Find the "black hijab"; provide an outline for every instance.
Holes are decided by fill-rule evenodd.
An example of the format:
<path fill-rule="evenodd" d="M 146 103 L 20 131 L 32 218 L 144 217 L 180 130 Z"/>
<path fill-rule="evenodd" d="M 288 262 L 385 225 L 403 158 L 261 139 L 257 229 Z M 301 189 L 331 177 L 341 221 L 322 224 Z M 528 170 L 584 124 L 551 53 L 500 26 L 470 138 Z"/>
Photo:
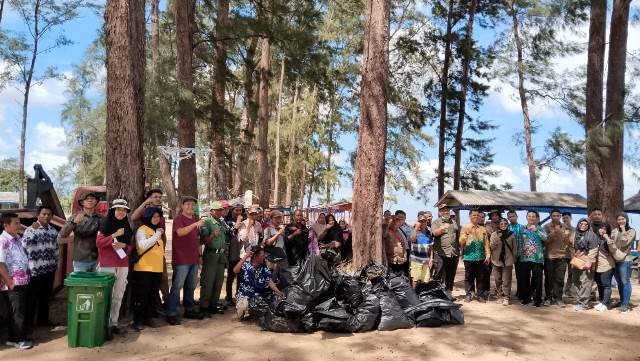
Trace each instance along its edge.
<path fill-rule="evenodd" d="M 118 220 L 115 216 L 115 208 L 110 208 L 107 216 L 101 224 L 100 231 L 103 235 L 108 236 L 116 232 L 118 229 L 123 228 L 124 230 L 124 235 L 119 237 L 118 236 L 118 241 L 126 244 L 130 244 L 132 240 L 134 234 L 129 222 L 128 216 L 121 220 Z"/>
<path fill-rule="evenodd" d="M 500 222 L 506 222 L 507 224 L 507 229 L 503 231 L 498 226 L 498 230 L 496 231 L 500 233 L 501 245 L 501 253 L 499 257 L 500 261 L 504 264 L 505 260 L 505 256 L 507 244 L 507 240 L 512 234 L 511 230 L 509 230 L 509 222 L 506 218 L 502 218 L 501 217 Z M 510 251 L 513 252 L 512 248 Z"/>
<path fill-rule="evenodd" d="M 160 229 L 160 224 L 159 222 L 156 226 L 152 224 L 151 220 L 156 213 L 160 215 L 162 218 L 163 214 L 160 208 L 155 207 L 151 207 L 146 209 L 142 218 L 143 218 L 143 224 L 148 227 L 154 231 L 156 231 L 159 227 Z"/>

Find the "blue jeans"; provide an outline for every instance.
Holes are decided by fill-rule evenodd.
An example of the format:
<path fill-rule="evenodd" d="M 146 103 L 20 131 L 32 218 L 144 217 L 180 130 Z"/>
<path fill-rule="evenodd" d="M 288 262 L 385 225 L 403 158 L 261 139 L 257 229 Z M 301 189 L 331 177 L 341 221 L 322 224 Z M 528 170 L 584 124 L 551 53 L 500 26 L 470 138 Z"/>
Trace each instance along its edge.
<path fill-rule="evenodd" d="M 96 272 L 96 266 L 97 262 L 95 261 L 73 261 L 73 271 L 76 272 Z"/>
<path fill-rule="evenodd" d="M 630 305 L 630 300 L 632 291 L 631 280 L 631 261 L 623 261 L 621 262 L 616 262 L 615 274 L 614 275 L 618 286 L 619 296 L 620 294 L 621 305 L 626 306 Z"/>
<path fill-rule="evenodd" d="M 614 273 L 614 268 L 605 272 L 600 273 L 596 273 L 596 281 L 598 288 L 599 294 L 599 298 L 600 302 L 606 306 L 609 306 L 612 291 L 611 288 L 611 283 Z"/>
<path fill-rule="evenodd" d="M 183 294 L 185 311 L 195 311 L 194 296 L 194 292 L 197 285 L 197 275 L 198 267 L 197 263 L 192 265 L 177 265 L 173 267 L 173 271 L 172 284 L 169 296 L 168 312 L 168 316 L 177 316 L 177 308 L 180 302 L 180 291 L 183 290 Z"/>

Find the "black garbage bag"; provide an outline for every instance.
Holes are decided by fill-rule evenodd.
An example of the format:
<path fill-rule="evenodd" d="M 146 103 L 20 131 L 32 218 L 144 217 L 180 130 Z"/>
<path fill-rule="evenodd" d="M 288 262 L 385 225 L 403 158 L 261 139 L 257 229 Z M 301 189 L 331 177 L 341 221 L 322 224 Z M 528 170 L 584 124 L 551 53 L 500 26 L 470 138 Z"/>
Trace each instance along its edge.
<path fill-rule="evenodd" d="M 447 300 L 435 299 L 431 299 L 422 302 L 418 305 L 410 307 L 404 310 L 407 315 L 412 319 L 417 321 L 421 315 L 435 309 L 445 310 L 454 309 L 458 309 L 462 306 L 453 302 Z"/>
<path fill-rule="evenodd" d="M 300 320 L 300 324 L 302 328 L 305 332 L 310 333 L 315 331 L 318 329 L 314 314 L 313 313 L 309 313 L 305 315 L 304 315 L 302 319 Z"/>
<path fill-rule="evenodd" d="M 389 275 L 387 282 L 388 287 L 395 295 L 397 300 L 402 308 L 405 309 L 420 304 L 420 300 L 418 296 L 410 284 L 410 280 L 402 273 L 394 273 Z"/>
<path fill-rule="evenodd" d="M 257 319 L 258 325 L 264 330 L 273 332 L 284 333 L 298 333 L 305 332 L 305 329 L 301 323 L 300 319 L 291 319 L 281 316 L 274 314 L 269 308 L 268 311 L 261 317 Z"/>
<path fill-rule="evenodd" d="M 419 327 L 438 327 L 444 325 L 460 325 L 464 324 L 464 316 L 461 310 L 457 309 L 452 309 L 434 308 L 419 316 L 416 320 L 416 325 Z"/>
<path fill-rule="evenodd" d="M 356 278 L 349 276 L 344 275 L 339 278 L 335 287 L 335 295 L 337 300 L 344 303 L 348 308 L 355 309 L 363 302 L 364 298 L 362 290 L 362 285 Z"/>
<path fill-rule="evenodd" d="M 296 266 L 286 268 L 282 273 L 281 278 L 286 284 L 292 287 L 297 285 L 304 295 L 303 297 L 311 298 L 313 300 L 322 299 L 331 288 L 332 284 L 332 280 L 329 268 L 325 260 L 318 256 L 309 253 L 306 259 Z"/>
<path fill-rule="evenodd" d="M 298 285 L 293 285 L 286 289 L 286 298 L 280 301 L 275 308 L 276 312 L 290 318 L 300 318 L 313 307 L 315 296 L 306 292 Z"/>
<path fill-rule="evenodd" d="M 413 321 L 406 315 L 397 300 L 394 293 L 389 291 L 387 292 L 383 292 L 379 294 L 380 301 L 381 315 L 380 322 L 378 325 L 378 330 L 383 331 L 389 331 L 399 329 L 412 328 L 414 325 Z"/>
<path fill-rule="evenodd" d="M 349 331 L 354 333 L 359 332 L 367 332 L 375 329 L 380 317 L 380 300 L 374 294 L 370 294 L 365 299 L 358 307 L 355 314 L 350 317 L 348 321 L 349 327 Z"/>
<path fill-rule="evenodd" d="M 455 301 L 455 298 L 451 295 L 450 291 L 446 290 L 444 285 L 437 281 L 430 281 L 428 282 L 418 282 L 415 289 L 415 293 L 419 296 L 420 300 L 423 301 L 431 299 L 445 299 L 451 301 Z"/>

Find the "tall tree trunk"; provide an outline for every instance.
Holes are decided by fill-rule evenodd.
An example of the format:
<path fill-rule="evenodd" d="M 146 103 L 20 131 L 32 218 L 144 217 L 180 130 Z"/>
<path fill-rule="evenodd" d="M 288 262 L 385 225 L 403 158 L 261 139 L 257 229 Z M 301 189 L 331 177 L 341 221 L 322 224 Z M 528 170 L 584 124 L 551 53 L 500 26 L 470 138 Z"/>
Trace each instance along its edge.
<path fill-rule="evenodd" d="M 124 197 L 135 207 L 143 201 L 144 186 L 143 137 L 145 73 L 145 6 L 144 1 L 108 0 L 105 12 L 107 60 L 107 95 L 106 148 L 106 185 L 109 200 L 119 197 Z"/>
<path fill-rule="evenodd" d="M 227 112 L 225 108 L 225 96 L 227 68 L 226 63 L 227 58 L 226 51 L 226 43 L 225 39 L 227 30 L 229 26 L 229 0 L 218 0 L 218 14 L 216 22 L 216 45 L 215 64 L 216 64 L 212 91 L 213 95 L 212 108 L 212 116 L 210 128 L 213 145 L 212 164 L 214 183 L 214 192 L 213 196 L 218 199 L 228 199 L 228 182 L 229 167 L 227 167 L 225 152 L 225 128 L 227 124 Z"/>
<path fill-rule="evenodd" d="M 2 19 L 3 13 L 5 0 L 0 0 L 0 25 L 2 21 Z"/>
<path fill-rule="evenodd" d="M 625 115 L 624 111 L 626 58 L 630 4 L 631 0 L 614 0 L 611 18 L 608 58 L 606 95 L 605 132 L 608 145 L 607 157 L 601 159 L 600 165 L 604 176 L 602 209 L 607 222 L 614 225 L 617 216 L 623 209 L 623 192 L 624 186 L 623 169 L 624 125 Z"/>
<path fill-rule="evenodd" d="M 176 26 L 176 43 L 177 57 L 176 62 L 179 91 L 178 108 L 179 126 L 178 147 L 195 148 L 195 125 L 193 105 L 193 80 L 192 59 L 193 39 L 192 28 L 194 21 L 194 0 L 174 0 L 174 10 Z M 179 168 L 179 192 L 181 196 L 187 195 L 197 197 L 198 193 L 197 185 L 196 156 L 180 160 Z"/>
<path fill-rule="evenodd" d="M 240 131 L 240 143 L 237 155 L 237 161 L 234 170 L 232 196 L 238 196 L 243 192 L 245 171 L 247 162 L 249 158 L 251 144 L 253 144 L 254 132 L 257 115 L 257 100 L 259 93 L 254 86 L 254 74 L 256 67 L 255 56 L 257 45 L 257 40 L 254 36 L 250 41 L 247 51 L 244 70 L 244 81 L 243 85 L 244 91 L 244 101 L 241 120 Z"/>
<path fill-rule="evenodd" d="M 313 185 L 315 182 L 316 174 L 315 169 L 312 169 L 311 172 L 310 180 L 309 185 L 309 191 L 307 197 L 307 208 L 310 208 L 311 206 L 311 201 L 313 193 Z"/>
<path fill-rule="evenodd" d="M 152 58 L 151 75 L 151 79 L 155 79 L 155 75 L 157 71 L 156 67 L 157 68 L 159 56 L 159 44 L 160 40 L 159 17 L 159 0 L 151 0 L 151 40 Z"/>
<path fill-rule="evenodd" d="M 269 208 L 270 183 L 271 175 L 269 170 L 268 151 L 268 129 L 270 113 L 269 93 L 270 73 L 270 42 L 269 38 L 262 38 L 261 43 L 261 54 L 259 68 L 260 79 L 259 92 L 258 125 L 258 144 L 257 163 L 258 169 L 256 183 L 256 195 L 260 206 L 264 208 Z"/>
<path fill-rule="evenodd" d="M 454 0 L 450 0 L 448 5 L 447 24 L 445 38 L 445 43 L 444 62 L 440 82 L 441 88 L 440 111 L 439 131 L 438 166 L 437 184 L 438 190 L 438 198 L 442 197 L 444 193 L 445 173 L 445 160 L 446 156 L 445 152 L 446 132 L 448 127 L 447 116 L 448 85 L 451 56 L 453 20 Z"/>
<path fill-rule="evenodd" d="M 589 209 L 596 207 L 601 208 L 604 202 L 603 185 L 606 177 L 600 165 L 600 160 L 602 156 L 601 147 L 603 136 L 602 128 L 603 112 L 604 65 L 607 4 L 607 0 L 591 0 L 591 6 L 587 68 L 585 125 L 586 139 L 586 157 L 587 205 Z"/>
<path fill-rule="evenodd" d="M 530 185 L 530 191 L 537 191 L 536 166 L 533 149 L 532 138 L 532 129 L 527 100 L 526 96 L 525 81 L 525 66 L 523 58 L 523 45 L 519 29 L 519 21 L 513 0 L 507 0 L 512 18 L 512 31 L 517 52 L 518 91 L 523 115 L 523 123 L 526 153 Z"/>
<path fill-rule="evenodd" d="M 33 41 L 33 45 L 29 67 L 27 70 L 25 79 L 22 109 L 22 120 L 20 138 L 19 161 L 19 207 L 22 208 L 25 203 L 24 195 L 25 193 L 25 161 L 26 139 L 26 135 L 28 112 L 28 105 L 34 70 L 38 53 L 38 49 L 41 31 L 39 22 L 41 9 L 40 4 L 40 0 L 34 2 L 34 27 L 32 31 Z"/>
<path fill-rule="evenodd" d="M 384 249 L 382 241 L 382 210 L 384 195 L 385 154 L 387 139 L 387 105 L 389 81 L 389 46 L 390 4 L 389 0 L 367 0 L 365 14 L 365 30 L 362 67 L 359 132 L 354 181 L 352 222 L 353 238 L 353 261 L 356 268 L 362 267 L 371 261 L 381 264 L 383 261 Z"/>
<path fill-rule="evenodd" d="M 471 0 L 469 6 L 468 15 L 463 62 L 463 71 L 461 79 L 460 105 L 459 110 L 456 136 L 455 139 L 455 155 L 453 181 L 453 190 L 460 190 L 461 176 L 461 166 L 462 144 L 464 129 L 464 123 L 466 115 L 466 102 L 469 79 L 469 75 L 471 58 L 473 41 L 473 33 L 474 21 L 478 0 Z"/>
<path fill-rule="evenodd" d="M 280 131 L 281 123 L 282 101 L 283 86 L 284 78 L 285 64 L 285 60 L 284 55 L 281 62 L 281 67 L 279 83 L 278 106 L 277 112 L 276 135 L 276 148 L 275 153 L 274 176 L 274 189 L 273 204 L 278 205 L 279 201 L 279 176 L 280 154 Z"/>
<path fill-rule="evenodd" d="M 326 173 L 328 174 L 332 171 L 333 143 L 334 134 L 333 123 L 333 118 L 335 111 L 335 99 L 332 91 L 332 94 L 330 98 L 330 102 L 328 116 L 327 139 L 327 146 L 326 169 Z M 325 200 L 326 204 L 330 204 L 332 200 L 331 197 L 331 185 L 328 175 L 325 179 L 325 193 L 326 197 Z"/>
<path fill-rule="evenodd" d="M 293 165 L 296 148 L 295 138 L 296 134 L 297 126 L 296 128 L 297 120 L 297 107 L 299 91 L 298 81 L 297 79 L 294 92 L 293 107 L 291 123 L 292 128 L 289 138 L 288 156 L 286 174 L 285 206 L 290 208 L 292 201 L 292 186 Z"/>
<path fill-rule="evenodd" d="M 178 196 L 171 170 L 171 165 L 168 159 L 164 155 L 160 155 L 158 158 L 161 178 L 165 193 L 167 196 L 168 205 L 171 210 L 176 211 L 178 210 Z"/>

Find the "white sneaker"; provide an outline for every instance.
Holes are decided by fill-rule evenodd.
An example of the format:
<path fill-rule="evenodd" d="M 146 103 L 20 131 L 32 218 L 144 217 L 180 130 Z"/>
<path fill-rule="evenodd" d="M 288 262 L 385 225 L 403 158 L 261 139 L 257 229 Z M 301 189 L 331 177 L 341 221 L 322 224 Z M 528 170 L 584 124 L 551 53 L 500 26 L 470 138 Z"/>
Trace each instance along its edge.
<path fill-rule="evenodd" d="M 7 341 L 6 341 L 5 345 L 8 346 L 12 347 L 16 347 L 17 343 L 18 344 L 17 342 Z"/>
<path fill-rule="evenodd" d="M 607 306 L 601 303 L 600 303 L 594 307 L 595 310 L 600 312 L 604 312 L 608 310 Z"/>

